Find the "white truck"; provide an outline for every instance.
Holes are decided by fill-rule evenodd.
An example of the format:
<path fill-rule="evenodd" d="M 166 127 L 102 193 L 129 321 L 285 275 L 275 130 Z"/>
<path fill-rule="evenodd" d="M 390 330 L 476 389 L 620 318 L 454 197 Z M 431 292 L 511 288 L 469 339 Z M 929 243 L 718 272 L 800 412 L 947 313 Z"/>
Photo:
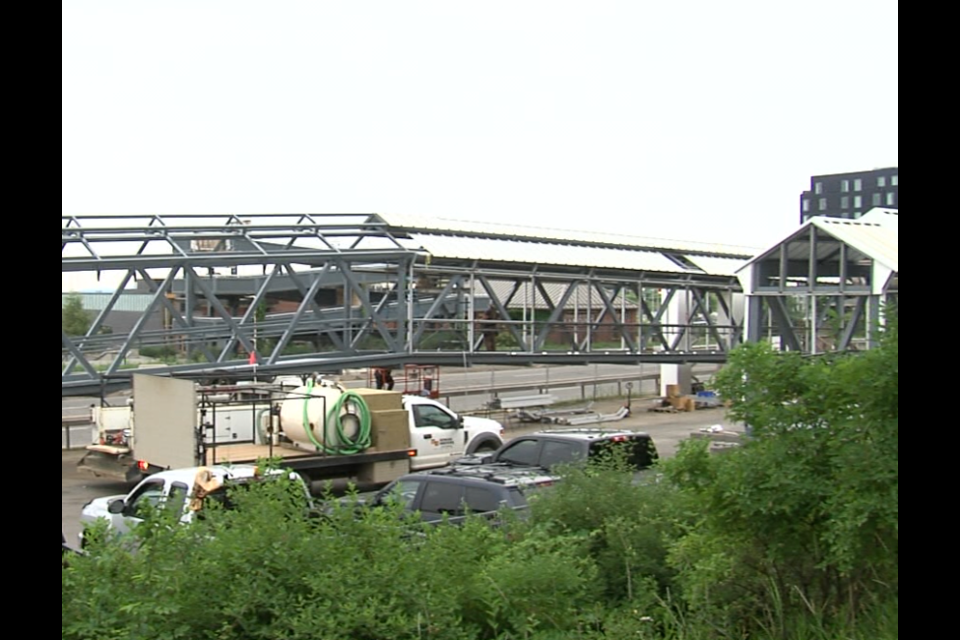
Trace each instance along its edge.
<path fill-rule="evenodd" d="M 306 486 L 297 474 L 291 471 L 269 470 L 263 471 L 255 465 L 236 465 L 188 468 L 159 472 L 144 479 L 127 494 L 110 496 L 95 499 L 86 504 L 81 511 L 80 521 L 83 528 L 80 535 L 80 545 L 84 548 L 86 540 L 84 530 L 102 520 L 109 531 L 116 533 L 126 533 L 142 522 L 151 510 L 163 509 L 181 523 L 191 523 L 211 500 L 230 509 L 228 490 L 232 487 L 240 486 L 264 480 L 288 478 L 293 482 L 292 486 L 298 493 L 302 492 L 305 513 L 314 507 Z"/>
<path fill-rule="evenodd" d="M 199 387 L 191 381 L 137 374 L 134 378 L 131 405 L 94 410 L 98 436 L 79 464 L 80 469 L 101 476 L 134 483 L 163 470 L 222 464 L 237 465 L 272 459 L 312 481 L 345 479 L 362 486 L 382 486 L 409 472 L 446 466 L 463 455 L 496 451 L 503 443 L 503 426 L 494 420 L 459 415 L 434 399 L 391 391 L 364 389 L 349 391 L 333 381 L 317 380 L 295 389 L 278 385 L 239 385 L 228 387 Z"/>

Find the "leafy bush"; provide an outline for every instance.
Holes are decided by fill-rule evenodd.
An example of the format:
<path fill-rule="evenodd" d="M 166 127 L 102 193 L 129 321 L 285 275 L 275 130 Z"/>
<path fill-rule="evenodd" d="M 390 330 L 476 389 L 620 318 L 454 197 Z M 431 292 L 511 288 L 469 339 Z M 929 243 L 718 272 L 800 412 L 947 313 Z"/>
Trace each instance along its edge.
<path fill-rule="evenodd" d="M 754 437 L 745 446 L 719 456 L 709 454 L 704 443 L 689 443 L 651 475 L 635 477 L 616 459 L 565 470 L 562 483 L 531 498 L 532 518 L 495 528 L 480 520 L 457 526 L 418 526 L 389 508 L 358 512 L 340 505 L 320 517 L 308 517 L 300 495 L 284 483 L 262 483 L 230 497 L 237 509 L 211 509 L 193 525 L 181 527 L 160 510 L 125 538 L 95 537 L 89 555 L 75 558 L 62 572 L 62 637 L 81 640 L 142 638 L 205 640 L 375 640 L 642 639 L 868 640 L 898 638 L 898 331 L 895 319 L 886 330 L 880 350 L 830 359 L 804 359 L 751 345 L 737 352 L 718 380 L 725 397 L 736 399 L 732 415 L 752 425 Z"/>
<path fill-rule="evenodd" d="M 664 469 L 679 490 L 689 510 L 700 514 L 695 526 L 671 548 L 671 561 L 679 573 L 687 603 L 722 619 L 716 625 L 755 619 L 768 627 L 801 611 L 832 619 L 841 614 L 851 615 L 881 599 L 897 598 L 898 582 L 898 328 L 893 319 L 879 349 L 862 354 L 815 359 L 773 352 L 763 345 L 750 345 L 736 352 L 717 380 L 724 397 L 734 398 L 733 415 L 751 426 L 754 437 L 744 448 L 712 458 L 702 445 L 687 444 Z"/>

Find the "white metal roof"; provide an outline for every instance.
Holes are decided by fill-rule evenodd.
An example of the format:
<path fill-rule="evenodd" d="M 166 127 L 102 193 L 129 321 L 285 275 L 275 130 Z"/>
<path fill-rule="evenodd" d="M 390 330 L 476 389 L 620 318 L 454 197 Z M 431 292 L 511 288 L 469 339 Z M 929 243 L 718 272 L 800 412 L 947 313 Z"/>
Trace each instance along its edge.
<path fill-rule="evenodd" d="M 857 220 L 823 217 L 818 216 L 811 219 L 783 240 L 771 246 L 738 269 L 738 274 L 766 257 L 775 249 L 795 238 L 802 236 L 803 232 L 813 226 L 842 242 L 894 272 L 898 274 L 898 210 L 888 209 L 873 209 L 864 216 Z M 808 250 L 800 245 L 791 250 L 790 259 L 801 259 L 808 256 Z M 825 246 L 824 251 L 831 250 Z"/>
<path fill-rule="evenodd" d="M 747 260 L 742 258 L 726 258 L 703 256 L 696 255 L 694 256 L 688 256 L 689 260 L 699 267 L 706 273 L 713 275 L 733 276 L 745 264 Z"/>
<path fill-rule="evenodd" d="M 484 238 L 412 234 L 411 239 L 402 242 L 412 249 L 422 249 L 436 258 L 501 262 L 520 262 L 547 265 L 581 267 L 586 266 L 599 268 L 667 273 L 697 273 L 697 269 L 687 269 L 661 253 L 650 251 L 632 251 L 616 249 Z"/>
<path fill-rule="evenodd" d="M 518 225 L 509 225 L 496 223 L 467 221 L 443 218 L 429 218 L 421 216 L 391 213 L 377 215 L 390 226 L 411 228 L 426 231 L 434 231 L 439 235 L 454 234 L 458 231 L 473 234 L 486 234 L 536 240 L 557 240 L 559 245 L 568 242 L 591 242 L 665 251 L 684 254 L 689 253 L 702 253 L 735 258 L 746 258 L 755 254 L 759 248 L 724 244 L 685 241 L 619 233 L 608 231 L 557 229 Z"/>
<path fill-rule="evenodd" d="M 839 240 L 877 261 L 894 272 L 898 272 L 898 225 L 894 224 L 867 221 L 865 217 L 857 221 L 828 218 L 814 218 L 813 224 Z"/>

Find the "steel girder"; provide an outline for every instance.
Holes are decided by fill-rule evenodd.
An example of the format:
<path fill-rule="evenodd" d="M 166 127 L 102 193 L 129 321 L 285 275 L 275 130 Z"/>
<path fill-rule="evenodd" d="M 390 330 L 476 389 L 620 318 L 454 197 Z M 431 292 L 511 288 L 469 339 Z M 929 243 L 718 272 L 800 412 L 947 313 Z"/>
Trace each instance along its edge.
<path fill-rule="evenodd" d="M 326 215 L 65 217 L 62 222 L 62 273 L 107 275 L 116 287 L 84 336 L 62 336 L 63 393 L 85 393 L 128 383 L 127 361 L 133 351 L 148 346 L 163 347 L 184 357 L 156 373 L 199 377 L 232 372 L 261 373 L 327 371 L 353 364 L 449 361 L 452 357 L 461 364 L 508 361 L 512 364 L 565 361 L 578 362 L 719 362 L 742 338 L 742 326 L 733 320 L 725 323 L 714 318 L 707 307 L 714 300 L 728 319 L 738 284 L 734 278 L 693 274 L 614 272 L 524 264 L 491 266 L 474 259 L 437 264 L 409 249 L 370 216 Z M 133 282 L 150 299 L 128 332 L 110 334 L 103 331 Z M 682 296 L 693 301 L 686 317 L 670 325 L 665 322 L 667 308 Z M 704 334 L 693 350 L 679 349 L 695 331 Z M 265 309 L 267 302 L 285 302 L 290 310 Z M 295 343 L 310 353 L 294 356 L 288 352 Z M 487 351 L 499 341 L 503 350 Z"/>
<path fill-rule="evenodd" d="M 897 292 L 891 289 L 898 281 L 898 273 L 891 273 L 876 261 L 823 230 L 812 225 L 805 230 L 782 243 L 752 265 L 746 279 L 748 292 L 749 341 L 759 341 L 777 338 L 781 349 L 811 354 L 827 351 L 842 351 L 871 346 L 874 327 L 881 322 L 881 302 L 896 298 Z"/>

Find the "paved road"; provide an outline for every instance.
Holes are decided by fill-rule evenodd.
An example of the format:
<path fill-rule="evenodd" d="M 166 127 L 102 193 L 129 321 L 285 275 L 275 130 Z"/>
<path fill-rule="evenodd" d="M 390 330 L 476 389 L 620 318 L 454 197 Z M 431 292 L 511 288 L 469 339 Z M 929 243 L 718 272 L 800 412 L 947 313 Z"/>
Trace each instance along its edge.
<path fill-rule="evenodd" d="M 651 434 L 659 450 L 665 458 L 674 454 L 680 441 L 686 439 L 692 431 L 717 424 L 723 425 L 729 429 L 737 429 L 735 425 L 725 420 L 723 412 L 719 409 L 683 414 L 668 414 L 650 413 L 645 411 L 648 401 L 639 401 L 634 404 L 634 415 L 621 422 L 615 423 L 619 427 L 645 431 Z M 75 543 L 79 532 L 79 513 L 85 503 L 96 497 L 125 493 L 129 488 L 123 485 L 90 477 L 77 471 L 76 464 L 83 453 L 77 451 L 63 451 L 62 456 L 62 529 L 70 543 Z M 621 401 L 608 400 L 599 402 L 595 408 L 602 413 L 614 413 Z M 521 425 L 510 429 L 508 434 L 511 438 L 542 427 L 538 426 Z"/>

